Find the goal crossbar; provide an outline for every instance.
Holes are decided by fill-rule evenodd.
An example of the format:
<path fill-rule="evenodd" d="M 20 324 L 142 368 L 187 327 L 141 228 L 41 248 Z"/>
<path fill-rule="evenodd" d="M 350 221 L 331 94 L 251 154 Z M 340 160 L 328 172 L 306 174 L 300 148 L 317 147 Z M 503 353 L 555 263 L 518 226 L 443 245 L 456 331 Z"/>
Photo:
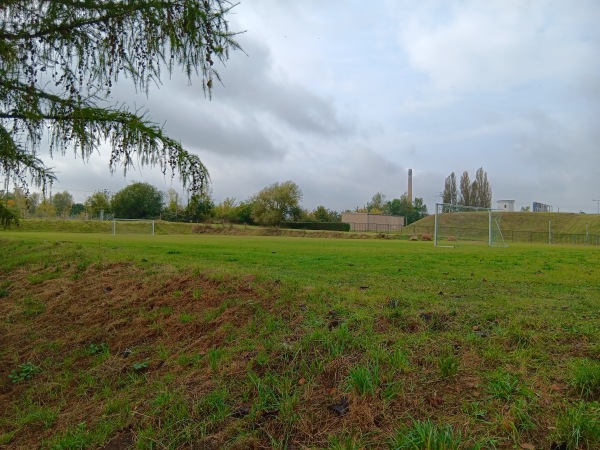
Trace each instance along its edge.
<path fill-rule="evenodd" d="M 113 235 L 115 235 L 119 232 L 117 225 L 118 222 L 125 224 L 128 229 L 134 232 L 139 232 L 140 227 L 135 227 L 136 224 L 146 224 L 148 228 L 142 227 L 142 233 L 147 233 L 151 235 L 155 235 L 155 221 L 150 219 L 129 219 L 113 218 L 113 228 L 112 226 Z"/>

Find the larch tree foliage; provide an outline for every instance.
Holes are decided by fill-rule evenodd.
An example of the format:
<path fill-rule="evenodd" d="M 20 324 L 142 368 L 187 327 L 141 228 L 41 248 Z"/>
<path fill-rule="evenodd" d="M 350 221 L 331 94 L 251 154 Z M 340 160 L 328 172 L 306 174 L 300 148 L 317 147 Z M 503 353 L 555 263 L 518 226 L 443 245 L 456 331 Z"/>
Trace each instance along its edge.
<path fill-rule="evenodd" d="M 49 155 L 74 150 L 76 156 L 86 160 L 103 142 L 111 145 L 110 166 L 112 171 L 121 168 L 125 171 L 136 163 L 160 167 L 163 172 L 179 173 L 182 183 L 194 193 L 203 192 L 209 179 L 208 171 L 199 158 L 185 150 L 178 141 L 170 137 L 144 113 L 133 111 L 111 99 L 111 86 L 121 78 L 129 78 L 138 90 L 148 94 L 151 87 L 158 86 L 165 73 L 182 70 L 190 80 L 199 75 L 205 93 L 209 96 L 214 82 L 220 79 L 213 63 L 227 61 L 230 50 L 240 49 L 228 27 L 228 15 L 235 4 L 221 0 L 5 0 L 0 3 L 0 174 L 18 185 L 27 187 L 29 182 L 43 188 L 55 179 L 55 175 L 38 156 L 41 144 L 49 142 Z M 0 205 L 0 221 L 5 226 L 16 221 L 16 217 Z"/>

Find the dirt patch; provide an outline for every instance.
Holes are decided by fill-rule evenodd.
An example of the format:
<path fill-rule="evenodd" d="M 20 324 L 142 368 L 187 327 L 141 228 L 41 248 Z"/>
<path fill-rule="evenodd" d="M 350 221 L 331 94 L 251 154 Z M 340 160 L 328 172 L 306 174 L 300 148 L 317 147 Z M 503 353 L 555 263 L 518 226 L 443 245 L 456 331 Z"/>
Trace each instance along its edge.
<path fill-rule="evenodd" d="M 119 432 L 116 436 L 111 439 L 108 443 L 101 448 L 101 450 L 125 450 L 133 448 L 135 443 L 135 435 L 132 429 L 128 429 Z"/>

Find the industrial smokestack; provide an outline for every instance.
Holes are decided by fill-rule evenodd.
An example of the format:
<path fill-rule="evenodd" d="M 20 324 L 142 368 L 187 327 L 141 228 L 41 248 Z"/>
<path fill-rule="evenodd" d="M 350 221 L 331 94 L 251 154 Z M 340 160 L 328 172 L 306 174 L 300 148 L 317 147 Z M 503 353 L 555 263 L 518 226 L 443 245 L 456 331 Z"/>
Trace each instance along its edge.
<path fill-rule="evenodd" d="M 412 205 L 413 200 L 412 191 L 412 169 L 408 169 L 408 191 L 407 195 L 410 202 Z"/>

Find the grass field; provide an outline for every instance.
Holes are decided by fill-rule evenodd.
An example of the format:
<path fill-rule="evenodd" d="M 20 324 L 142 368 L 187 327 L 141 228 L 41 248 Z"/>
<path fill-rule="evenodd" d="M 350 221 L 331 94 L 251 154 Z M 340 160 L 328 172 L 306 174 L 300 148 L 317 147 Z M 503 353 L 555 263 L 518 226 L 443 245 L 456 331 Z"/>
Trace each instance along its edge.
<path fill-rule="evenodd" d="M 154 236 L 27 232 L 0 232 L 0 412 L 0 447 L 66 449 L 261 448 L 536 449 L 599 449 L 600 441 L 600 255 L 598 248 L 524 245 L 496 249 L 474 244 L 452 249 L 434 248 L 431 242 L 214 235 Z"/>

